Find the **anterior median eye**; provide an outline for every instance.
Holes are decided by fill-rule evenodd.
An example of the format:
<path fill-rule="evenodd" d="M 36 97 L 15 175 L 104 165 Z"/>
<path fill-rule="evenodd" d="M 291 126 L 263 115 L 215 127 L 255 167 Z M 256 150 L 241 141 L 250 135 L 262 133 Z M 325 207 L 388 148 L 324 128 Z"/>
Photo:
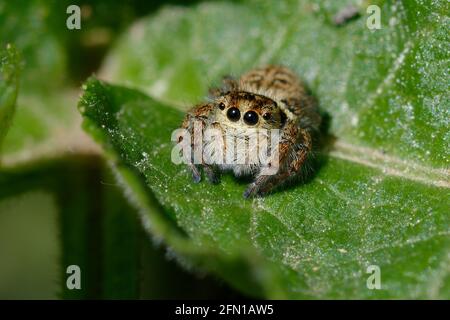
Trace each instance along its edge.
<path fill-rule="evenodd" d="M 227 111 L 227 115 L 228 119 L 234 122 L 238 121 L 240 118 L 240 112 L 238 108 L 234 107 L 232 107 Z"/>
<path fill-rule="evenodd" d="M 258 114 L 254 111 L 249 111 L 244 114 L 244 122 L 248 125 L 255 125 L 258 121 Z"/>

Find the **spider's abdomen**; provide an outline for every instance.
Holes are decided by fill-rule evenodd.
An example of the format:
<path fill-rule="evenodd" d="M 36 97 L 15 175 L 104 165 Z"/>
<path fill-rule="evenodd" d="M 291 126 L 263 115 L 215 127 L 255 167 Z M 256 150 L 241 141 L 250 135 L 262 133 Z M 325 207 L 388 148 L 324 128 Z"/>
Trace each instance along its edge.
<path fill-rule="evenodd" d="M 318 113 L 313 99 L 307 92 L 306 87 L 293 71 L 283 66 L 270 66 L 254 69 L 241 76 L 239 83 L 241 87 L 248 91 L 267 96 L 276 101 L 281 108 L 285 110 L 286 115 L 292 119 L 299 118 L 300 122 L 304 126 L 316 129 L 320 123 L 320 117 Z"/>

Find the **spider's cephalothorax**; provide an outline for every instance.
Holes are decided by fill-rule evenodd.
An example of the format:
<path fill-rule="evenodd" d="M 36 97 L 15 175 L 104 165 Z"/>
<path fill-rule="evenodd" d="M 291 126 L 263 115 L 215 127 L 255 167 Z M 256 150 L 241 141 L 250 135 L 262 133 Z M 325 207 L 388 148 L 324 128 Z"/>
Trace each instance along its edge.
<path fill-rule="evenodd" d="M 224 87 L 210 90 L 211 101 L 198 105 L 188 112 L 182 126 L 194 136 L 200 123 L 202 133 L 214 128 L 220 135 L 209 135 L 209 138 L 196 140 L 201 142 L 202 156 L 199 163 L 190 162 L 189 166 L 192 170 L 194 181 L 198 183 L 201 179 L 200 167 L 202 167 L 209 180 L 214 183 L 218 181 L 219 170 L 232 170 L 235 175 L 251 175 L 256 177 L 244 193 L 244 198 L 265 194 L 299 173 L 312 149 L 312 137 L 318 130 L 320 117 L 312 98 L 307 94 L 304 86 L 295 74 L 287 68 L 279 66 L 268 66 L 251 70 L 239 79 L 224 78 Z M 191 139 L 192 149 L 196 148 L 193 136 Z"/>

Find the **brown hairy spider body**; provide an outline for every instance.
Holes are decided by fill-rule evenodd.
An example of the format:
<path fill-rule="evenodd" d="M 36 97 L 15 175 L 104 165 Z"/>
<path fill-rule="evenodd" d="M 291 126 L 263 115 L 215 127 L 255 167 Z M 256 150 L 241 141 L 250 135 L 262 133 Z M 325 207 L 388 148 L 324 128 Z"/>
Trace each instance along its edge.
<path fill-rule="evenodd" d="M 202 167 L 209 181 L 213 183 L 218 183 L 218 171 L 233 171 L 236 176 L 251 175 L 255 177 L 254 181 L 250 184 L 244 194 L 246 198 L 264 194 L 281 185 L 290 178 L 297 176 L 310 153 L 312 149 L 312 137 L 317 132 L 321 119 L 313 100 L 307 93 L 304 85 L 293 72 L 283 66 L 266 66 L 266 67 L 254 69 L 243 75 L 237 80 L 230 78 L 224 78 L 224 87 L 210 90 L 211 101 L 198 105 L 188 112 L 183 122 L 182 127 L 190 132 L 194 132 L 194 123 L 199 121 L 202 125 L 202 131 L 213 128 L 218 130 L 224 139 L 209 139 L 202 141 L 203 157 L 200 164 L 189 163 L 195 182 L 199 182 L 201 178 L 200 167 Z M 271 147 L 278 159 L 270 159 L 263 163 L 259 157 L 250 157 L 261 152 L 261 143 L 249 143 L 249 141 L 262 141 L 262 139 L 251 140 L 250 136 L 256 132 L 268 132 L 273 129 L 278 129 L 279 137 L 276 147 Z M 239 155 L 232 157 L 227 161 L 223 161 L 223 152 L 218 152 L 231 148 L 227 138 L 234 139 L 236 150 L 241 146 L 247 147 L 246 163 L 238 162 Z M 272 166 L 275 163 L 279 164 L 274 174 Z M 190 142 L 194 147 L 194 137 Z"/>

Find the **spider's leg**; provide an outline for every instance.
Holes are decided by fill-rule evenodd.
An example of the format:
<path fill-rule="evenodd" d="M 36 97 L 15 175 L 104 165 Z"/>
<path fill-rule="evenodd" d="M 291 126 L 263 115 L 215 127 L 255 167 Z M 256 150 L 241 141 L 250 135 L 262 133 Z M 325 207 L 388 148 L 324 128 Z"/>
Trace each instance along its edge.
<path fill-rule="evenodd" d="M 216 184 L 220 182 L 220 178 L 219 175 L 215 169 L 212 165 L 204 164 L 202 164 L 203 169 L 205 174 L 206 174 L 208 181 L 213 184 Z"/>
<path fill-rule="evenodd" d="M 201 174 L 197 166 L 193 164 L 192 164 L 187 165 L 189 166 L 192 176 L 194 183 L 199 183 L 201 180 Z"/>
<path fill-rule="evenodd" d="M 267 193 L 286 181 L 290 177 L 295 176 L 300 170 L 307 157 L 312 146 L 310 133 L 307 131 L 290 125 L 283 131 L 282 138 L 279 149 L 279 171 L 272 175 L 265 175 L 265 169 L 261 171 L 253 183 L 252 182 L 244 193 L 244 197 L 247 198 Z M 293 137 L 296 140 L 292 140 Z"/>
<path fill-rule="evenodd" d="M 198 105 L 188 112 L 182 124 L 182 128 L 188 130 L 190 134 L 191 140 L 191 152 L 193 152 L 195 147 L 195 139 L 194 135 L 196 134 L 195 129 L 195 122 L 202 124 L 201 130 L 201 134 L 203 134 L 203 130 L 205 126 L 205 121 L 213 108 L 213 104 L 206 104 Z M 192 154 L 190 154 L 188 161 L 188 166 L 192 174 L 193 180 L 196 184 L 201 181 L 201 174 L 198 165 L 194 161 Z M 203 166 L 203 158 L 201 164 Z"/>

